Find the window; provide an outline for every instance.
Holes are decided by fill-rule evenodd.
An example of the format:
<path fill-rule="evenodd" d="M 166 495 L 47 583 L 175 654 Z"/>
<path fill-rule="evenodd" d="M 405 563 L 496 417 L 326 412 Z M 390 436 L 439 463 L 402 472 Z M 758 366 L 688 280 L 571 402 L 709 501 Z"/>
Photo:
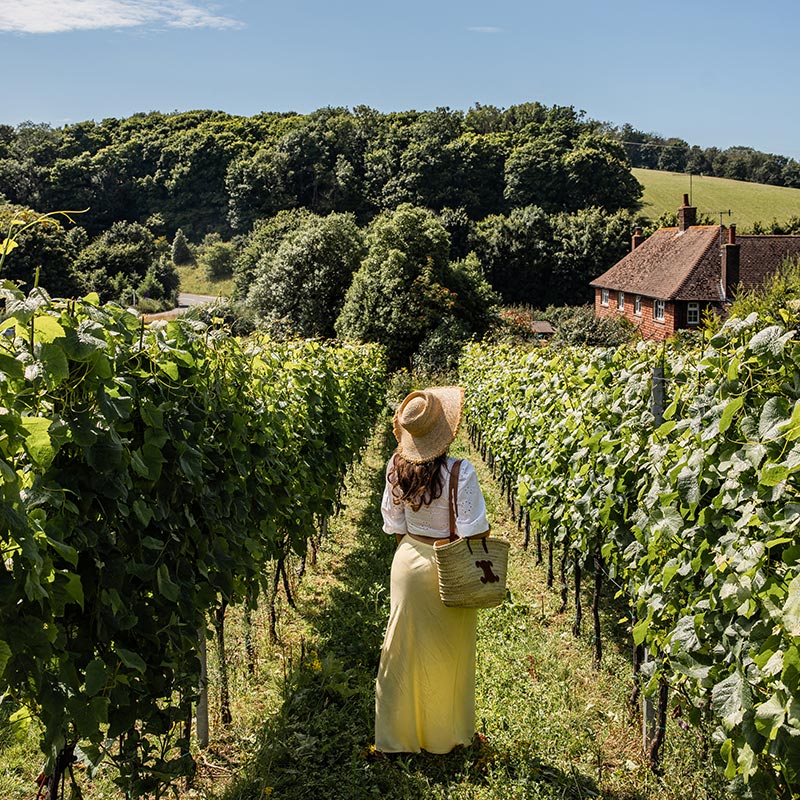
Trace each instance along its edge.
<path fill-rule="evenodd" d="M 663 321 L 665 316 L 665 301 L 662 299 L 655 299 L 653 307 L 653 316 L 654 320 Z"/>
<path fill-rule="evenodd" d="M 609 290 L 604 287 L 601 291 L 601 306 L 609 306 Z"/>
<path fill-rule="evenodd" d="M 624 292 L 620 291 L 617 294 L 617 309 L 620 311 L 624 311 L 625 305 L 625 296 Z"/>
<path fill-rule="evenodd" d="M 640 316 L 641 316 L 642 312 L 642 299 L 641 295 L 635 295 L 634 302 L 634 314 Z"/>
<path fill-rule="evenodd" d="M 689 302 L 687 306 L 687 325 L 698 325 L 700 321 L 700 313 L 699 302 Z"/>

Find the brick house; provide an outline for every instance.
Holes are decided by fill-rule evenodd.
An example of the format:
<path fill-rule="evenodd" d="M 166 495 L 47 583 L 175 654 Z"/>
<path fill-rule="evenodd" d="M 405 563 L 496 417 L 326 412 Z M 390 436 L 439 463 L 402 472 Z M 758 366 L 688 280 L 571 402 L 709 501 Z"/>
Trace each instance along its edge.
<path fill-rule="evenodd" d="M 800 236 L 752 235 L 737 236 L 735 226 L 696 225 L 697 209 L 689 205 L 688 196 L 684 195 L 677 228 L 661 228 L 645 239 L 640 228 L 633 234 L 631 252 L 589 284 L 595 289 L 595 312 L 598 317 L 623 315 L 639 328 L 644 338 L 663 340 L 680 330 L 698 326 L 706 307 L 723 312 L 738 288 L 751 289 L 761 285 L 768 276 L 775 273 L 786 257 L 800 257 Z"/>

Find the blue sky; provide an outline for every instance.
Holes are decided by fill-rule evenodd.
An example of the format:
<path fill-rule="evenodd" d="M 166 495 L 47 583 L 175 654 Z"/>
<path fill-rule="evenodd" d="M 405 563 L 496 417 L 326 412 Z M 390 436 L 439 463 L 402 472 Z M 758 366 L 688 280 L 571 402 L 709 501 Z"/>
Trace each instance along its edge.
<path fill-rule="evenodd" d="M 759 4 L 740 0 L 658 3 L 647 0 L 406 0 L 390 3 L 383 0 L 261 0 L 0 0 L 0 65 L 4 77 L 1 122 L 16 124 L 25 120 L 61 125 L 82 120 L 127 116 L 138 111 L 210 108 L 248 116 L 265 110 L 308 112 L 326 105 L 352 107 L 363 103 L 381 111 L 446 107 L 465 110 L 477 102 L 502 107 L 528 101 L 575 106 L 594 118 L 684 139 L 704 147 L 743 145 L 800 159 L 800 99 L 796 40 L 800 13 L 796 0 L 768 0 Z"/>

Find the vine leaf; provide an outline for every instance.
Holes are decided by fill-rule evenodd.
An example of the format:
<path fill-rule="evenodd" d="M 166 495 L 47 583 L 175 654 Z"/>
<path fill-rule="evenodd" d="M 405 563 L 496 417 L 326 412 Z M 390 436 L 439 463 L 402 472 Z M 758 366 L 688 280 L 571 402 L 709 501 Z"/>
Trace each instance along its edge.
<path fill-rule="evenodd" d="M 21 416 L 22 428 L 25 434 L 24 440 L 26 449 L 34 463 L 41 467 L 45 468 L 50 465 L 55 455 L 55 451 L 49 433 L 51 420 L 43 417 L 33 417 Z"/>
<path fill-rule="evenodd" d="M 131 669 L 134 669 L 144 674 L 146 670 L 146 665 L 143 659 L 138 654 L 126 649 L 116 646 L 115 651 L 124 665 Z"/>
<path fill-rule="evenodd" d="M 782 610 L 783 616 L 783 624 L 788 634 L 794 637 L 800 637 L 800 574 L 797 574 L 789 585 L 787 597 Z"/>
<path fill-rule="evenodd" d="M 736 671 L 712 688 L 712 704 L 717 716 L 721 718 L 725 726 L 730 729 L 741 723 L 749 700 L 749 694 L 746 683 L 741 673 Z"/>

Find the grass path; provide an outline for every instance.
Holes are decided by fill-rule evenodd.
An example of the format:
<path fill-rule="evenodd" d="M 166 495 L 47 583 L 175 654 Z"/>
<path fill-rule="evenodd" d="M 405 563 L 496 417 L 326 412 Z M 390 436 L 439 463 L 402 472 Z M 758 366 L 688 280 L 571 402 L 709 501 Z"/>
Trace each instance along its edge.
<path fill-rule="evenodd" d="M 460 748 L 447 756 L 417 755 L 385 757 L 372 749 L 374 679 L 388 608 L 388 582 L 394 539 L 381 532 L 380 504 L 384 466 L 393 445 L 387 424 L 379 430 L 361 462 L 349 478 L 344 509 L 333 523 L 314 568 L 308 571 L 297 589 L 297 611 L 283 607 L 279 617 L 280 647 L 275 650 L 258 692 L 257 709 L 267 721 L 251 745 L 249 758 L 223 793 L 211 793 L 220 800 L 262 800 L 266 798 L 403 798 L 606 798 L 610 800 L 693 798 L 704 800 L 723 796 L 701 756 L 696 734 L 684 732 L 670 719 L 662 778 L 655 777 L 643 763 L 637 725 L 630 719 L 625 704 L 630 671 L 616 611 L 605 620 L 605 656 L 600 670 L 592 669 L 588 628 L 578 640 L 571 634 L 571 615 L 559 615 L 557 592 L 546 588 L 544 568 L 535 566 L 535 553 L 521 550 L 521 536 L 508 518 L 497 484 L 461 435 L 451 453 L 471 458 L 478 471 L 495 533 L 508 532 L 512 541 L 509 583 L 513 600 L 499 608 L 480 612 L 477 693 L 478 725 L 489 741 L 482 749 Z"/>

